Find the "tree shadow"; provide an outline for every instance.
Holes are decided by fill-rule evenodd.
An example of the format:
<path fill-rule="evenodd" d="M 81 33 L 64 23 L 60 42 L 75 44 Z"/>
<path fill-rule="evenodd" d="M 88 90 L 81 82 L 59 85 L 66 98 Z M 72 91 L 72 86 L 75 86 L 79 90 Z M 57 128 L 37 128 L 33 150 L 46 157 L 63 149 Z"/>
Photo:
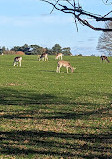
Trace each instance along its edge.
<path fill-rule="evenodd" d="M 103 134 L 88 134 L 82 133 L 78 134 L 74 133 L 64 133 L 58 132 L 48 131 L 19 130 L 15 130 L 11 131 L 0 131 L 1 150 L 1 154 L 10 155 L 44 155 L 61 157 L 68 158 L 89 158 L 112 159 L 112 148 L 111 150 L 112 140 L 111 133 L 108 132 Z M 105 107 L 100 108 L 100 105 L 94 103 L 86 102 L 79 102 L 77 103 L 74 101 L 71 102 L 68 98 L 63 97 L 59 98 L 57 96 L 49 94 L 38 94 L 31 91 L 19 91 L 9 88 L 5 88 L 0 90 L 0 104 L 5 109 L 1 109 L 1 114 L 0 118 L 3 119 L 32 119 L 39 121 L 42 119 L 54 120 L 57 119 L 67 119 L 74 120 L 81 119 L 81 120 L 90 118 L 93 114 L 95 117 L 105 115 L 102 113 L 112 109 L 112 107 Z M 91 110 L 87 110 L 83 109 L 85 105 L 90 106 Z M 80 105 L 80 109 L 76 109 L 78 110 L 74 112 L 74 108 L 78 106 L 76 105 Z M 111 93 L 109 94 L 102 94 L 111 98 Z M 16 109 L 8 109 L 6 108 L 12 106 Z M 23 110 L 19 110 L 18 106 L 22 106 Z M 75 125 L 74 125 L 73 129 L 77 129 Z M 87 129 L 92 129 L 89 125 Z M 45 111 L 48 109 L 50 111 Z M 107 114 L 110 116 L 112 114 Z M 94 107 L 94 109 L 91 108 Z M 16 108 L 17 105 L 17 110 Z"/>
<path fill-rule="evenodd" d="M 16 90 L 8 88 L 5 88 L 0 90 L 0 105 L 5 106 L 15 106 L 13 107 L 20 106 L 21 106 L 26 109 L 21 110 L 23 111 L 18 110 L 18 109 L 13 112 L 5 110 L 0 109 L 1 113 L 2 111 L 6 112 L 4 114 L 0 116 L 0 118 L 9 118 L 7 119 L 19 118 L 23 119 L 26 118 L 45 119 L 50 119 L 48 120 L 57 119 L 75 119 L 73 120 L 80 119 L 87 119 L 92 115 L 101 117 L 103 112 L 103 117 L 104 115 L 103 111 L 104 112 L 109 112 L 109 110 L 112 110 L 112 107 L 110 106 L 105 106 L 101 108 L 100 109 L 100 104 L 98 104 L 87 102 L 80 102 L 70 101 L 69 98 L 61 97 L 61 98 L 54 95 L 48 94 L 38 94 L 31 91 L 24 91 L 20 92 Z M 87 106 L 91 108 L 91 111 L 90 109 L 86 110 L 85 111 L 84 106 Z M 103 94 L 110 98 L 111 98 L 111 94 Z M 51 110 L 49 111 L 41 111 L 41 113 L 40 114 L 40 109 Z M 75 109 L 76 107 L 81 108 L 75 111 Z M 112 115 L 108 113 L 108 117 Z M 63 107 L 61 106 L 59 105 L 63 105 Z"/>
<path fill-rule="evenodd" d="M 111 159 L 112 157 L 111 145 L 112 143 L 112 137 L 111 139 L 112 134 L 100 134 L 96 135 L 90 134 L 80 134 L 64 133 L 60 133 L 49 131 L 27 131 L 23 130 L 25 131 L 16 131 L 4 132 L 0 132 L 1 146 L 1 152 L 2 154 L 11 155 L 35 155 L 33 154 L 40 155 L 50 155 L 59 157 L 63 156 L 65 158 L 72 158 L 77 157 L 90 158 Z M 5 139 L 5 143 L 3 142 Z"/>

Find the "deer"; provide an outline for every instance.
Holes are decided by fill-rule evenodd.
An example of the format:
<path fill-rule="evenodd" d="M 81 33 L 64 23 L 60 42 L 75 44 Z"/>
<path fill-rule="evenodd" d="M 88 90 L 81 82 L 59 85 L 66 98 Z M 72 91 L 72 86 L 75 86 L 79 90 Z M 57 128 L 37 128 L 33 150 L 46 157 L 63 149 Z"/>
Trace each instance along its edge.
<path fill-rule="evenodd" d="M 37 60 L 40 60 L 40 56 L 42 55 L 37 55 Z"/>
<path fill-rule="evenodd" d="M 39 62 L 42 58 L 43 61 L 48 61 L 48 54 L 46 53 L 44 53 L 40 55 L 39 60 Z"/>
<path fill-rule="evenodd" d="M 57 69 L 56 72 L 59 73 L 60 73 L 60 68 L 63 67 L 61 66 L 66 67 L 67 71 L 68 74 L 68 68 L 70 68 L 72 73 L 73 73 L 76 68 L 72 67 L 70 63 L 67 61 L 58 61 Z"/>
<path fill-rule="evenodd" d="M 62 60 L 63 53 L 62 55 L 62 53 L 58 53 L 55 58 L 56 59 Z"/>
<path fill-rule="evenodd" d="M 110 62 L 107 57 L 108 56 L 102 56 L 100 57 L 103 63 L 103 60 L 106 60 L 109 64 Z"/>
<path fill-rule="evenodd" d="M 18 63 L 21 68 L 21 65 L 22 57 L 16 57 L 15 56 L 13 65 L 16 66 L 17 65 L 18 67 Z"/>

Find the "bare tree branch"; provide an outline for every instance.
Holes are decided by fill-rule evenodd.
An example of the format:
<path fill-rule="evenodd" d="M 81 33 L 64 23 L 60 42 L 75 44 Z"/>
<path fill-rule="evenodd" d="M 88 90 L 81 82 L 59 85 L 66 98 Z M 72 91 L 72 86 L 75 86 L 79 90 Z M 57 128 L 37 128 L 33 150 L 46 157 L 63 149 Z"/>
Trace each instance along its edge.
<path fill-rule="evenodd" d="M 79 3 L 79 1 L 77 5 L 75 2 L 75 0 L 64 0 L 65 3 L 66 1 L 66 5 L 63 5 L 62 1 L 61 0 L 57 0 L 54 2 L 50 0 L 40 0 L 47 3 L 53 6 L 53 8 L 51 12 L 52 13 L 54 9 L 55 9 L 64 13 L 68 14 L 72 14 L 74 17 L 77 30 L 78 30 L 77 24 L 77 20 L 83 24 L 84 25 L 85 25 L 90 28 L 97 31 L 102 31 L 106 32 L 108 31 L 112 31 L 112 28 L 102 28 L 96 27 L 90 24 L 87 20 L 88 18 L 92 18 L 93 19 L 97 22 L 103 22 L 112 21 L 112 17 L 108 17 L 109 14 L 112 13 L 112 11 L 111 11 L 106 14 L 102 16 L 97 14 L 94 14 L 90 12 L 88 12 L 82 9 L 82 8 Z M 106 3 L 110 0 L 105 0 L 105 1 L 105 3 Z M 81 17 L 83 16 L 87 17 L 84 19 Z M 103 1 L 104 1 L 104 0 L 101 0 Z"/>
<path fill-rule="evenodd" d="M 111 5 L 112 4 L 112 1 L 110 0 L 111 1 L 110 3 L 109 0 L 102 0 L 102 2 L 106 5 Z"/>
<path fill-rule="evenodd" d="M 60 1 L 58 0 L 57 0 L 55 4 L 56 7 L 56 4 Z M 55 7 L 53 7 L 52 12 L 51 10 L 50 15 L 53 11 Z"/>

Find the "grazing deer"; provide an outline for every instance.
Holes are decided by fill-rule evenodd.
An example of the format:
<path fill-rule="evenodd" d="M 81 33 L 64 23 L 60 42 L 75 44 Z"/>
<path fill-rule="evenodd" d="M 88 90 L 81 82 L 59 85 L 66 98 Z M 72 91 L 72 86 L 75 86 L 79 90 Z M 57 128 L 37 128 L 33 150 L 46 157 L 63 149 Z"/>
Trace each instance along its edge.
<path fill-rule="evenodd" d="M 21 65 L 22 57 L 15 57 L 14 60 L 14 65 L 13 63 L 14 67 L 16 64 L 18 67 L 18 63 L 19 64 L 21 68 Z"/>
<path fill-rule="evenodd" d="M 48 61 L 48 54 L 46 53 L 44 53 L 40 55 L 39 60 L 39 62 L 42 58 L 43 61 Z"/>
<path fill-rule="evenodd" d="M 110 62 L 107 57 L 108 56 L 102 56 L 100 57 L 103 63 L 103 60 L 106 60 L 109 64 Z"/>
<path fill-rule="evenodd" d="M 61 66 L 66 67 L 67 71 L 68 74 L 68 68 L 70 68 L 72 73 L 73 73 L 76 68 L 72 67 L 68 61 L 58 61 L 58 64 L 56 72 L 59 73 L 60 73 L 60 68 L 63 67 Z"/>
<path fill-rule="evenodd" d="M 37 60 L 40 60 L 40 56 L 42 55 L 37 55 Z"/>
<path fill-rule="evenodd" d="M 59 53 L 57 54 L 55 59 L 63 60 L 62 59 L 63 54 L 61 53 Z"/>

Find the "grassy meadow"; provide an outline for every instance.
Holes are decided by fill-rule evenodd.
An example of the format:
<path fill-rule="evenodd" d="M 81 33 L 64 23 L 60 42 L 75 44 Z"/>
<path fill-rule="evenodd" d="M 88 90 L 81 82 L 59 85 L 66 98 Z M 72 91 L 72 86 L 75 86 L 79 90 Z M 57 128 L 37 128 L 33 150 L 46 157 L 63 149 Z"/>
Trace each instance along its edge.
<path fill-rule="evenodd" d="M 112 159 L 112 56 L 109 59 L 111 63 L 101 62 L 99 57 L 74 57 L 64 56 L 63 59 L 69 61 L 76 69 L 74 73 L 66 73 L 66 68 L 61 68 L 61 73 L 56 73 L 57 61 L 54 56 L 49 56 L 49 61 L 44 62 L 37 60 L 37 56 L 23 56 L 22 67 L 13 66 L 14 55 L 5 55 L 0 57 L 0 128 L 0 159 Z"/>

